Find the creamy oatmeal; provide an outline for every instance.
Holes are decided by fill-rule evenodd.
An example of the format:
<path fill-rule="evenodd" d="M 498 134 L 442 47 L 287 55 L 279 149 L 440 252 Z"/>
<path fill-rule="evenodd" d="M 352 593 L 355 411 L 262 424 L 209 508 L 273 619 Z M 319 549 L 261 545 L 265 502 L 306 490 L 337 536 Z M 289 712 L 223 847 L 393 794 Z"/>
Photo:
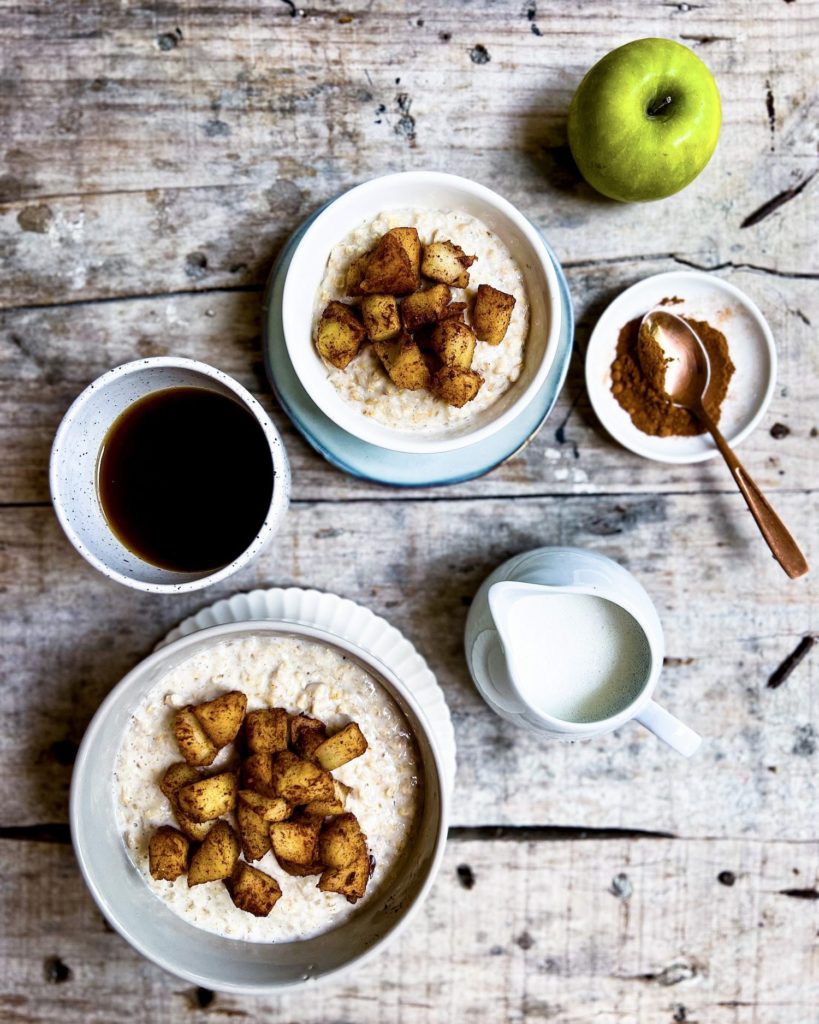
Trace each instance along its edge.
<path fill-rule="evenodd" d="M 179 916 L 204 930 L 247 941 L 268 942 L 309 938 L 336 926 L 383 888 L 407 847 L 422 800 L 416 747 L 408 723 L 396 703 L 367 672 L 335 650 L 297 638 L 251 637 L 226 642 L 192 657 L 157 682 L 132 717 L 116 760 L 114 790 L 118 824 L 128 851 L 152 890 Z M 357 815 L 376 865 L 365 895 L 354 907 L 341 895 L 317 890 L 317 876 L 295 877 L 283 872 L 271 851 L 252 865 L 278 880 L 283 895 L 267 918 L 257 918 L 236 908 L 222 882 L 189 887 L 184 875 L 171 882 L 153 880 L 148 869 L 148 840 L 158 826 L 175 824 L 170 805 L 158 785 L 167 766 L 181 759 L 170 725 L 176 709 L 210 699 L 229 690 L 240 690 L 248 696 L 248 710 L 274 706 L 304 712 L 325 722 L 332 732 L 355 720 L 370 743 L 365 753 L 334 771 L 333 776 L 350 788 L 346 809 Z M 232 766 L 237 758 L 232 744 L 220 751 L 208 774 Z"/>
<path fill-rule="evenodd" d="M 486 380 L 474 399 L 461 408 L 450 405 L 428 392 L 399 389 L 389 378 L 371 345 L 366 345 L 344 370 L 325 364 L 330 381 L 345 400 L 357 404 L 364 414 L 387 426 L 419 431 L 436 430 L 464 423 L 496 402 L 519 377 L 523 367 L 525 345 L 529 328 L 529 307 L 522 273 L 504 243 L 479 220 L 463 213 L 416 209 L 400 209 L 383 213 L 358 227 L 333 248 L 314 306 L 313 323 L 317 323 L 328 302 L 345 300 L 345 275 L 351 262 L 371 248 L 383 234 L 395 227 L 416 227 L 423 246 L 435 241 L 450 240 L 477 259 L 470 269 L 470 281 L 467 289 L 451 288 L 453 302 L 472 300 L 479 284 L 488 284 L 515 297 L 516 301 L 511 321 L 503 341 L 496 346 L 478 342 L 471 368 Z"/>

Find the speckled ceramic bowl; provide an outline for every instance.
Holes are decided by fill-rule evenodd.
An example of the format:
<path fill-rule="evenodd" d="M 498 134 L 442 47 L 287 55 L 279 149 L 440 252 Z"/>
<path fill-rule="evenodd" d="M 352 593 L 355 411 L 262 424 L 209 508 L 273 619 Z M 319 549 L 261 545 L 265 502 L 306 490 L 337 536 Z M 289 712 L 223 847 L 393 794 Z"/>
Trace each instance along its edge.
<path fill-rule="evenodd" d="M 82 392 L 69 409 L 59 427 L 52 448 L 50 463 L 50 484 L 53 506 L 66 535 L 80 554 L 105 576 L 132 588 L 155 593 L 185 592 L 199 589 L 228 577 L 248 563 L 268 542 L 277 529 L 289 503 L 290 482 L 288 460 L 280 437 L 264 409 L 245 388 L 222 371 L 195 360 L 169 357 L 156 357 L 127 363 L 105 373 Z M 109 527 L 99 501 L 96 482 L 98 456 L 108 428 L 127 406 L 153 392 L 179 386 L 192 386 L 212 390 L 238 401 L 256 419 L 266 438 L 273 463 L 274 484 L 270 507 L 256 537 L 240 556 L 218 570 L 193 573 L 165 570 L 141 559 L 122 544 Z"/>

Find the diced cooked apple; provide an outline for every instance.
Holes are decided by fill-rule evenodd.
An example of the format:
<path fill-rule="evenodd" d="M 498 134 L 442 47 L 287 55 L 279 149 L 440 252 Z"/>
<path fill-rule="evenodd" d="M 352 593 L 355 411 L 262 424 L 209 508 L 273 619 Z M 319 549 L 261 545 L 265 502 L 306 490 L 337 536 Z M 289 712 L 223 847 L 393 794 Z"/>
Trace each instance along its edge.
<path fill-rule="evenodd" d="M 291 808 L 285 800 L 278 796 L 272 797 L 264 795 L 248 789 L 241 789 L 238 794 L 239 805 L 245 804 L 267 824 L 285 820 L 290 816 Z"/>
<path fill-rule="evenodd" d="M 401 295 L 411 293 L 418 286 L 418 279 L 413 270 L 412 263 L 400 239 L 388 232 L 381 238 L 367 261 L 364 276 L 358 285 L 363 294 L 379 294 Z"/>
<path fill-rule="evenodd" d="M 188 886 L 192 887 L 199 884 L 228 878 L 234 872 L 239 856 L 239 840 L 231 827 L 226 821 L 219 821 L 211 827 L 201 846 L 193 854 L 188 872 Z"/>
<path fill-rule="evenodd" d="M 277 881 L 260 870 L 240 861 L 230 878 L 225 879 L 225 884 L 235 906 L 242 910 L 258 917 L 267 917 L 283 893 Z"/>
<path fill-rule="evenodd" d="M 252 790 L 265 796 L 278 797 L 273 780 L 272 759 L 274 755 L 266 753 L 258 753 L 251 755 L 244 760 L 242 766 L 242 777 L 245 788 Z"/>
<path fill-rule="evenodd" d="M 190 846 L 189 840 L 177 830 L 169 826 L 160 826 L 153 834 L 150 839 L 148 848 L 149 858 L 149 870 L 152 877 L 157 880 L 173 881 L 187 871 Z"/>
<path fill-rule="evenodd" d="M 503 339 L 509 326 L 516 301 L 513 295 L 500 291 L 489 285 L 482 284 L 478 287 L 472 315 L 473 326 L 478 339 L 493 345 L 498 345 Z"/>
<path fill-rule="evenodd" d="M 484 378 L 471 369 L 462 369 L 450 366 L 443 366 L 433 377 L 431 389 L 434 395 L 451 405 L 459 407 L 474 399 L 484 382 Z"/>
<path fill-rule="evenodd" d="M 218 752 L 218 748 L 207 734 L 195 714 L 192 705 L 179 710 L 174 717 L 173 730 L 176 741 L 187 764 L 200 767 L 207 766 L 213 762 Z"/>
<path fill-rule="evenodd" d="M 236 808 L 236 819 L 244 857 L 248 862 L 261 859 L 270 849 L 269 824 L 247 804 L 240 800 Z"/>
<path fill-rule="evenodd" d="M 356 860 L 362 852 L 367 853 L 366 838 L 355 815 L 348 812 L 328 820 L 322 827 L 318 844 L 318 858 L 327 868 L 338 868 L 348 866 Z"/>
<path fill-rule="evenodd" d="M 345 295 L 352 297 L 357 297 L 361 295 L 360 283 L 364 277 L 370 254 L 371 253 L 367 252 L 353 259 L 348 266 L 345 276 Z"/>
<path fill-rule="evenodd" d="M 282 858 L 277 858 L 277 861 L 281 868 L 289 875 L 297 877 L 306 877 L 312 875 L 319 875 L 324 871 L 324 866 L 320 863 L 316 861 L 308 864 L 300 865 Z"/>
<path fill-rule="evenodd" d="M 427 278 L 460 288 L 466 288 L 469 283 L 469 269 L 478 257 L 467 255 L 462 248 L 448 240 L 434 242 L 424 247 L 421 268 L 421 273 Z"/>
<path fill-rule="evenodd" d="M 332 300 L 324 310 L 318 324 L 316 345 L 320 355 L 332 365 L 343 370 L 357 354 L 366 334 L 363 326 L 356 317 L 349 306 Z"/>
<path fill-rule="evenodd" d="M 332 776 L 311 762 L 303 760 L 288 751 L 273 756 L 273 784 L 278 795 L 292 805 L 302 805 L 317 800 L 331 799 L 334 793 Z"/>
<path fill-rule="evenodd" d="M 368 743 L 356 722 L 351 722 L 338 732 L 326 740 L 316 750 L 314 754 L 317 764 L 326 771 L 332 771 L 338 768 L 361 755 L 367 750 Z"/>
<path fill-rule="evenodd" d="M 305 865 L 314 863 L 317 858 L 318 840 L 322 822 L 312 819 L 301 819 L 303 820 L 279 823 L 271 825 L 269 831 L 271 845 L 277 860 L 283 859 L 292 863 Z"/>
<path fill-rule="evenodd" d="M 407 255 L 415 278 L 415 288 L 418 287 L 420 274 L 421 254 L 422 248 L 417 229 L 413 227 L 399 227 L 391 229 L 387 233 L 399 241 Z"/>
<path fill-rule="evenodd" d="M 370 865 L 369 856 L 366 850 L 351 865 L 337 868 L 325 868 L 320 877 L 318 887 L 320 891 L 336 893 L 345 896 L 349 903 L 355 903 L 364 896 L 370 875 Z"/>
<path fill-rule="evenodd" d="M 222 773 L 186 784 L 177 791 L 177 800 L 180 810 L 195 821 L 200 822 L 212 820 L 234 809 L 236 803 L 237 783 L 235 774 L 231 772 Z"/>
<path fill-rule="evenodd" d="M 243 722 L 247 705 L 247 696 L 239 691 L 231 691 L 209 701 L 193 707 L 193 712 L 206 733 L 218 748 L 222 748 L 235 739 Z"/>
<path fill-rule="evenodd" d="M 316 747 L 322 743 L 327 736 L 326 725 L 321 721 L 304 714 L 291 715 L 289 721 L 289 736 L 290 744 L 301 758 L 312 760 L 312 754 Z"/>
<path fill-rule="evenodd" d="M 467 302 L 451 302 L 444 310 L 441 316 L 442 321 L 450 319 L 454 319 L 463 321 L 467 308 Z"/>
<path fill-rule="evenodd" d="M 185 762 L 177 762 L 170 765 L 166 770 L 159 784 L 161 792 L 172 802 L 178 789 L 183 785 L 195 781 L 200 777 L 200 773 L 192 766 Z"/>
<path fill-rule="evenodd" d="M 199 822 L 190 817 L 182 812 L 178 806 L 174 803 L 173 813 L 180 830 L 193 842 L 199 842 L 203 841 L 211 827 L 212 821 Z"/>
<path fill-rule="evenodd" d="M 273 753 L 288 749 L 288 716 L 286 710 L 281 708 L 269 708 L 249 712 L 246 716 L 244 729 L 247 748 L 252 753 Z"/>
<path fill-rule="evenodd" d="M 394 338 L 401 332 L 402 326 L 396 298 L 392 295 L 374 294 L 365 297 L 362 301 L 361 307 L 364 326 L 368 337 L 374 342 L 388 341 Z"/>
<path fill-rule="evenodd" d="M 418 390 L 428 387 L 431 380 L 427 364 L 419 347 L 412 339 L 398 342 L 374 342 L 373 348 L 385 367 L 390 378 L 397 387 L 409 390 Z"/>
<path fill-rule="evenodd" d="M 440 322 L 435 329 L 432 336 L 432 346 L 444 365 L 468 370 L 471 366 L 476 344 L 476 338 L 471 329 L 464 323 L 457 319 L 449 318 Z"/>
<path fill-rule="evenodd" d="M 417 291 L 403 299 L 400 309 L 402 321 L 406 330 L 411 332 L 428 323 L 436 322 L 440 319 L 451 299 L 451 293 L 449 287 L 445 284 L 437 284 L 424 291 Z"/>
<path fill-rule="evenodd" d="M 342 814 L 345 809 L 347 795 L 350 791 L 350 787 L 333 778 L 334 794 L 331 800 L 313 801 L 305 805 L 303 809 L 306 815 L 322 818 Z"/>

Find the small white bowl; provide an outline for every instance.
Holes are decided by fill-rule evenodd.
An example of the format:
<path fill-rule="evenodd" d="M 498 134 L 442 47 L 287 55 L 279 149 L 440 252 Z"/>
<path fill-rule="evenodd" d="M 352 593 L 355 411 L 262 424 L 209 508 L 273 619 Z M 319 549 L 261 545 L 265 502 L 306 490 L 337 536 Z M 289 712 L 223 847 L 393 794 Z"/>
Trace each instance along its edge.
<path fill-rule="evenodd" d="M 281 992 L 333 976 L 372 957 L 410 921 L 429 892 L 441 863 L 447 838 L 448 788 L 436 736 L 412 693 L 390 669 L 359 646 L 324 630 L 297 623 L 233 622 L 201 630 L 164 646 L 136 666 L 113 690 L 98 709 L 82 741 L 72 776 L 70 810 L 72 841 L 83 877 L 106 920 L 140 953 L 163 968 L 193 984 L 221 991 L 256 995 Z M 398 703 L 408 720 L 417 741 L 424 777 L 424 804 L 416 834 L 401 871 L 391 885 L 336 928 L 315 938 L 291 942 L 261 943 L 227 938 L 201 930 L 176 915 L 150 888 L 129 855 L 117 826 L 113 775 L 117 754 L 131 715 L 147 693 L 168 672 L 202 650 L 241 636 L 295 636 L 334 647 L 369 671 Z"/>
<path fill-rule="evenodd" d="M 78 396 L 63 418 L 52 446 L 49 471 L 51 498 L 58 519 L 73 546 L 92 566 L 109 578 L 130 587 L 152 593 L 179 593 L 197 590 L 224 579 L 238 571 L 260 552 L 277 530 L 289 504 L 290 482 L 289 466 L 283 443 L 265 410 L 245 388 L 224 372 L 196 360 L 171 357 L 154 357 L 131 362 L 112 369 L 93 382 Z M 236 559 L 218 570 L 192 573 L 163 569 L 143 560 L 124 545 L 109 527 L 98 498 L 96 477 L 99 453 L 109 427 L 130 404 L 156 391 L 181 386 L 205 388 L 237 400 L 255 419 L 264 433 L 273 465 L 274 483 L 270 506 L 256 537 Z"/>
<path fill-rule="evenodd" d="M 538 392 L 547 375 L 557 348 L 561 324 L 561 300 L 555 267 L 536 227 L 506 200 L 488 188 L 461 177 L 437 172 L 407 172 L 374 179 L 354 188 L 328 205 L 308 228 L 293 254 L 283 289 L 282 320 L 288 354 L 298 378 L 314 403 L 342 429 L 366 442 L 394 451 L 422 454 L 450 451 L 474 444 L 504 428 Z M 314 304 L 332 249 L 353 230 L 388 209 L 434 209 L 463 212 L 480 220 L 503 241 L 523 273 L 530 306 L 530 327 L 525 350 L 524 368 L 519 378 L 499 400 L 468 421 L 432 432 L 403 430 L 378 423 L 339 395 L 315 346 L 313 335 Z"/>
<path fill-rule="evenodd" d="M 707 433 L 690 437 L 654 437 L 639 430 L 611 392 L 611 366 L 615 357 L 619 333 L 623 326 L 668 299 L 677 298 L 683 301 L 667 305 L 670 312 L 706 321 L 725 335 L 735 369 L 722 408 L 719 426 L 729 444 L 735 447 L 752 432 L 766 412 L 774 391 L 777 361 L 774 341 L 770 328 L 755 303 L 739 289 L 714 275 L 698 271 L 671 271 L 642 280 L 620 294 L 606 309 L 596 324 L 588 344 L 585 366 L 586 386 L 592 406 L 602 425 L 620 444 L 637 454 L 652 460 L 674 464 L 695 463 L 710 459 L 718 453 L 713 441 Z"/>

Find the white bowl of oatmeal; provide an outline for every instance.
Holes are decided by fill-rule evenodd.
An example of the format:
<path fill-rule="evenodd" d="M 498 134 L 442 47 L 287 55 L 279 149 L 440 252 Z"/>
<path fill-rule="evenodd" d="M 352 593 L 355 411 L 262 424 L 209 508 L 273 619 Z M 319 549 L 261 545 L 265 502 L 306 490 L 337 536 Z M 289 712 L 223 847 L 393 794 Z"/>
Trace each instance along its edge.
<path fill-rule="evenodd" d="M 446 838 L 446 790 L 434 737 L 411 695 L 392 672 L 352 644 L 312 627 L 248 621 L 212 627 L 175 641 L 147 658 L 122 680 L 100 707 L 83 741 L 72 778 L 71 827 L 76 854 L 87 884 L 106 919 L 143 955 L 191 983 L 222 991 L 261 993 L 283 990 L 332 975 L 371 956 L 398 932 L 426 896 L 439 866 Z M 334 771 L 334 777 L 348 788 L 347 809 L 358 817 L 375 864 L 364 897 L 353 905 L 338 893 L 318 891 L 316 876 L 294 877 L 282 871 L 271 851 L 252 865 L 277 880 L 283 893 L 267 917 L 256 917 L 235 906 L 221 881 L 189 887 L 184 875 L 171 882 L 154 880 L 149 872 L 148 839 L 158 827 L 176 824 L 158 785 L 166 768 L 181 757 L 169 725 L 178 709 L 236 689 L 248 695 L 247 711 L 275 705 L 323 719 L 331 731 L 355 720 L 370 743 L 365 753 Z M 229 769 L 234 752 L 226 746 L 207 770 L 209 774 Z"/>
<path fill-rule="evenodd" d="M 480 441 L 506 426 L 539 391 L 554 358 L 560 331 L 561 306 L 555 267 L 537 229 L 510 203 L 491 190 L 467 179 L 439 172 L 407 172 L 374 179 L 350 190 L 323 210 L 307 230 L 292 257 L 283 290 L 282 319 L 287 350 L 298 378 L 316 405 L 347 432 L 371 444 L 397 451 L 418 454 L 451 451 Z M 516 298 L 512 319 L 501 345 L 478 343 L 471 368 L 485 379 L 476 397 L 459 409 L 425 391 L 401 390 L 390 381 L 371 345 L 365 345 L 344 371 L 328 364 L 320 356 L 315 346 L 316 325 L 327 302 L 344 299 L 344 279 L 351 260 L 367 251 L 380 236 L 393 227 L 415 227 L 423 245 L 448 239 L 476 258 L 466 290 L 452 288 L 452 300 L 471 303 L 479 284 L 487 284 Z"/>

